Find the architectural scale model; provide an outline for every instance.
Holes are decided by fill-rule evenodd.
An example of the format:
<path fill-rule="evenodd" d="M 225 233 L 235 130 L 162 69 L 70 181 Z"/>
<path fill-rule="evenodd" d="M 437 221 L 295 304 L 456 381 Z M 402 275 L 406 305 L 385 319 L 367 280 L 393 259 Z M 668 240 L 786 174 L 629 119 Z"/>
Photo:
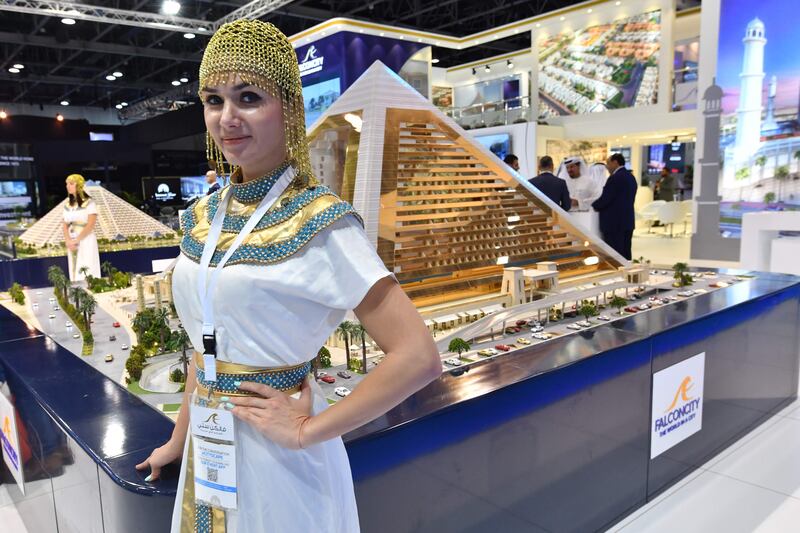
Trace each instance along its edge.
<path fill-rule="evenodd" d="M 105 240 L 110 241 L 118 240 L 123 241 L 131 237 L 160 238 L 170 235 L 174 235 L 175 231 L 146 214 L 127 202 L 100 186 L 87 186 L 86 191 L 97 205 L 98 220 L 94 231 L 99 241 Z M 38 248 L 63 245 L 64 240 L 62 227 L 64 205 L 69 200 L 65 199 L 34 224 L 19 237 L 23 242 Z"/>

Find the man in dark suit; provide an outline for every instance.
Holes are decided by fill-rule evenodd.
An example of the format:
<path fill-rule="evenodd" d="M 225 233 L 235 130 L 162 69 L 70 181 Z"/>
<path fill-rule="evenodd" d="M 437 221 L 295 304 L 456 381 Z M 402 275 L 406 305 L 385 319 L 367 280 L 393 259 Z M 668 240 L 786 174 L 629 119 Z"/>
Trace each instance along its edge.
<path fill-rule="evenodd" d="M 209 195 L 216 191 L 216 190 L 221 189 L 217 179 L 217 174 L 215 170 L 209 170 L 206 174 L 206 182 L 210 186 L 206 194 Z"/>
<path fill-rule="evenodd" d="M 568 188 L 566 182 L 553 174 L 554 166 L 551 156 L 543 156 L 539 162 L 539 170 L 540 174 L 528 181 L 564 210 L 569 211 L 571 204 Z"/>
<path fill-rule="evenodd" d="M 601 195 L 592 205 L 595 210 L 599 212 L 599 225 L 603 240 L 624 257 L 628 260 L 632 259 L 631 243 L 635 223 L 634 204 L 637 188 L 636 180 L 629 170 L 625 168 L 625 159 L 621 154 L 615 153 L 610 156 L 606 164 L 611 175 L 606 182 Z"/>

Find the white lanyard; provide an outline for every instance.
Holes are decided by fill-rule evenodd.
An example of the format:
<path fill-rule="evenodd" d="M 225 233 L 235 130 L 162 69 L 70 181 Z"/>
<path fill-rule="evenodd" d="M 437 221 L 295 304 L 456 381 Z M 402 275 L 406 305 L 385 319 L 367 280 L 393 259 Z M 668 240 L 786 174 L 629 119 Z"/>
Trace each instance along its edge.
<path fill-rule="evenodd" d="M 219 204 L 210 228 L 200 261 L 200 268 L 198 278 L 198 292 L 203 311 L 203 326 L 202 331 L 204 350 L 204 381 L 216 381 L 216 345 L 213 310 L 213 296 L 220 272 L 229 259 L 295 177 L 294 169 L 289 166 L 259 204 L 220 261 L 217 266 L 211 269 L 210 280 L 207 281 L 209 266 L 221 234 L 225 215 L 232 192 L 229 191 Z"/>

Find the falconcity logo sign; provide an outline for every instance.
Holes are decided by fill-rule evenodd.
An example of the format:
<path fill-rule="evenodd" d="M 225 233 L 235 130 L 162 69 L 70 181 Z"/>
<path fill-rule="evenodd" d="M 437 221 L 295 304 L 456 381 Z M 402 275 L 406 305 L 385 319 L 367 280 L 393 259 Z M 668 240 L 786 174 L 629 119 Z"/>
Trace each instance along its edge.
<path fill-rule="evenodd" d="M 655 430 L 659 431 L 662 436 L 668 432 L 693 419 L 700 404 L 701 399 L 689 397 L 688 391 L 692 388 L 692 380 L 691 376 L 686 376 L 681 383 L 676 392 L 672 402 L 668 408 L 664 411 L 665 415 L 655 420 Z"/>
<path fill-rule="evenodd" d="M 300 77 L 303 77 L 307 75 L 321 71 L 324 63 L 324 56 L 318 56 L 318 49 L 312 44 L 307 51 L 303 59 L 299 64 Z"/>
<path fill-rule="evenodd" d="M 213 413 L 205 419 L 206 420 L 197 424 L 197 429 L 201 430 L 221 436 L 227 434 L 228 428 L 223 425 L 219 422 L 217 413 Z"/>
<path fill-rule="evenodd" d="M 701 353 L 654 374 L 653 383 L 651 438 L 651 459 L 659 455 L 702 429 L 703 392 L 705 353 Z"/>

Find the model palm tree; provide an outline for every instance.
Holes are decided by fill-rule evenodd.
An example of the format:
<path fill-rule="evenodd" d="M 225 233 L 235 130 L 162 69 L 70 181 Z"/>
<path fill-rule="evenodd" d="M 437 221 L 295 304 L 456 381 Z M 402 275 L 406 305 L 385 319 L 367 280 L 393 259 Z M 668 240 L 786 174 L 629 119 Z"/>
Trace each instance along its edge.
<path fill-rule="evenodd" d="M 75 302 L 74 305 L 76 308 L 80 308 L 80 302 L 81 294 L 84 291 L 79 287 L 71 287 L 69 290 L 70 298 Z"/>
<path fill-rule="evenodd" d="M 137 342 L 141 343 L 144 333 L 150 328 L 151 320 L 148 312 L 144 311 L 136 314 L 132 324 L 135 331 L 137 335 Z"/>
<path fill-rule="evenodd" d="M 448 351 L 457 353 L 460 360 L 462 358 L 461 354 L 469 350 L 471 345 L 463 339 L 459 338 L 453 338 L 450 342 L 448 346 Z"/>
<path fill-rule="evenodd" d="M 105 273 L 106 276 L 110 278 L 112 276 L 113 270 L 114 267 L 110 261 L 104 261 L 101 265 L 101 271 Z"/>
<path fill-rule="evenodd" d="M 590 317 L 594 316 L 598 314 L 596 305 L 592 301 L 584 300 L 581 305 L 578 311 L 585 319 L 588 323 Z"/>
<path fill-rule="evenodd" d="M 610 306 L 617 308 L 618 314 L 622 315 L 622 309 L 627 305 L 627 299 L 615 295 L 610 302 Z"/>
<path fill-rule="evenodd" d="M 179 357 L 179 361 L 182 363 L 184 376 L 188 376 L 188 369 L 189 359 L 186 352 L 187 350 L 187 345 L 190 340 L 188 334 L 182 326 L 179 326 L 177 339 L 178 339 L 183 354 Z"/>
<path fill-rule="evenodd" d="M 85 278 L 88 277 L 89 269 L 87 266 L 84 266 L 79 269 L 78 268 L 78 272 Z"/>
<path fill-rule="evenodd" d="M 346 368 L 350 371 L 350 336 L 353 323 L 349 321 L 343 321 L 338 327 L 335 332 L 340 339 L 344 341 L 345 345 L 346 353 Z"/>
<path fill-rule="evenodd" d="M 763 179 L 763 176 L 764 168 L 766 164 L 767 160 L 766 156 L 761 155 L 763 156 L 760 156 L 755 159 L 755 163 L 760 169 L 760 179 Z"/>
<path fill-rule="evenodd" d="M 96 300 L 92 295 L 85 291 L 81 291 L 83 295 L 80 297 L 81 303 L 81 311 L 84 317 L 84 320 L 88 331 L 91 332 L 91 317 L 94 313 L 97 304 Z"/>
<path fill-rule="evenodd" d="M 160 344 L 159 345 L 162 351 L 164 350 L 165 346 L 165 334 L 169 332 L 168 315 L 168 311 L 163 307 L 156 310 L 155 319 L 158 328 L 159 338 Z"/>
<path fill-rule="evenodd" d="M 784 165 L 778 167 L 775 171 L 775 177 L 779 183 L 778 197 L 778 201 L 782 201 L 783 183 L 790 175 L 788 166 Z"/>
<path fill-rule="evenodd" d="M 365 375 L 367 373 L 366 344 L 366 331 L 362 324 L 358 323 L 352 323 L 351 328 L 351 332 L 352 336 L 356 338 L 360 337 L 362 349 L 362 371 Z"/>

